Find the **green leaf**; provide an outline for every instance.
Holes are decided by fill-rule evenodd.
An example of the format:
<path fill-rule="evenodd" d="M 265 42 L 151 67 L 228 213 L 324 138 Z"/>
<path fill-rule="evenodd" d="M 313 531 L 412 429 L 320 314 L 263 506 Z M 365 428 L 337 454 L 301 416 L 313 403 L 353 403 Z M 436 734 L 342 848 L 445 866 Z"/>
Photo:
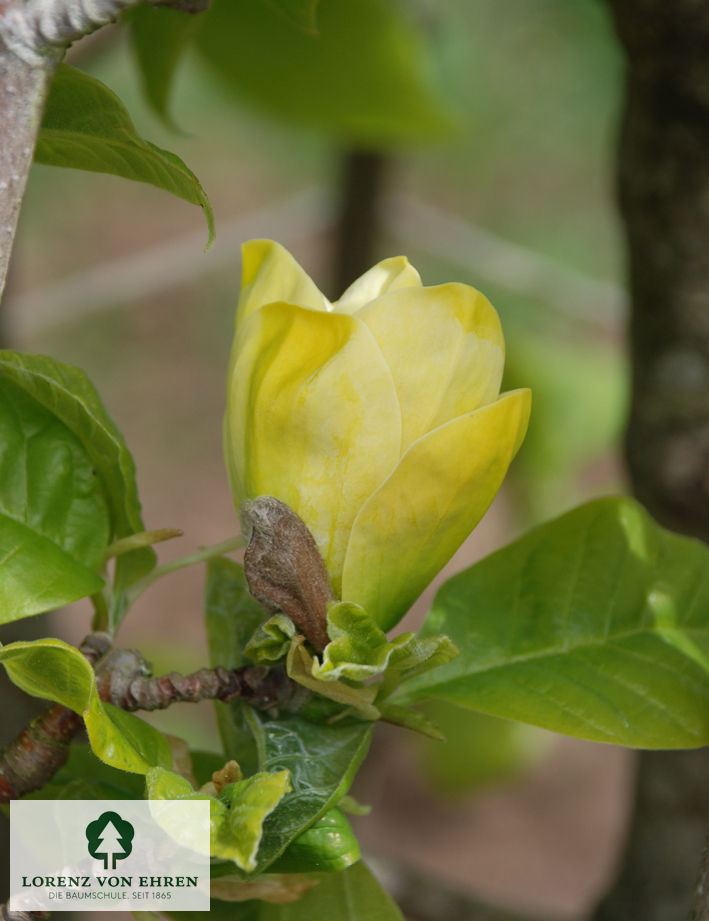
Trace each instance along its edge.
<path fill-rule="evenodd" d="M 286 795 L 265 823 L 263 839 L 259 850 L 257 872 L 261 872 L 283 853 L 288 845 L 338 803 L 346 793 L 368 748 L 371 737 L 371 725 L 363 722 L 349 724 L 319 725 L 294 715 L 271 721 L 255 711 L 251 722 L 260 756 L 260 770 L 268 772 L 289 771 L 292 791 Z"/>
<path fill-rule="evenodd" d="M 230 91 L 283 119 L 323 130 L 348 143 L 371 146 L 383 146 L 441 137 L 451 132 L 451 119 L 446 106 L 433 87 L 423 33 L 398 5 L 385 0 L 321 0 L 318 9 L 318 32 L 312 35 L 292 25 L 274 5 L 249 0 L 215 0 L 208 14 L 203 18 L 195 41 L 206 63 Z"/>
<path fill-rule="evenodd" d="M 143 774 L 153 766 L 170 766 L 172 762 L 172 752 L 166 739 L 159 731 L 134 714 L 120 709 L 109 703 L 99 701 L 97 697 L 84 717 L 89 741 L 94 752 L 107 763 L 122 770 Z M 102 705 L 97 707 L 96 702 Z"/>
<path fill-rule="evenodd" d="M 367 867 L 361 861 L 343 871 L 320 876 L 318 885 L 308 892 L 297 902 L 281 906 L 267 906 L 259 921 L 311 921 L 324 918 L 340 921 L 403 921 L 402 915 L 393 901 Z"/>
<path fill-rule="evenodd" d="M 11 351 L 0 351 L 0 390 L 11 385 L 21 389 L 40 407 L 65 427 L 80 443 L 98 478 L 102 494 L 111 514 L 111 536 L 121 538 L 144 530 L 136 483 L 134 461 L 119 430 L 105 409 L 94 387 L 81 370 L 41 355 L 26 355 Z M 156 558 L 153 548 L 145 547 L 123 555 L 116 561 L 116 582 L 119 587 L 127 587 L 153 568 Z M 95 564 L 98 569 L 108 539 L 103 542 L 94 539 Z M 120 616 L 120 598 L 114 599 L 113 626 L 117 626 Z"/>
<path fill-rule="evenodd" d="M 257 628 L 268 616 L 260 604 L 249 594 L 242 566 L 226 558 L 219 557 L 209 561 L 207 568 L 207 580 L 205 610 L 205 623 L 207 634 L 210 666 L 231 669 L 244 665 L 243 649 Z M 246 774 L 253 774 L 257 769 L 257 755 L 253 739 L 245 719 L 245 705 L 239 702 L 225 703 L 215 702 L 218 726 L 226 757 L 237 760 Z"/>
<path fill-rule="evenodd" d="M 316 13 L 319 0 L 262 0 L 262 2 L 269 3 L 283 13 L 289 22 L 301 29 L 312 33 L 317 34 L 317 20 Z"/>
<path fill-rule="evenodd" d="M 56 608 L 99 591 L 104 582 L 97 574 L 78 562 L 54 543 L 20 522 L 15 521 L 5 514 L 0 514 L 0 623 L 6 623 Z"/>
<path fill-rule="evenodd" d="M 108 764 L 121 770 L 144 774 L 154 765 L 169 766 L 172 761 L 169 745 L 159 732 L 135 716 L 104 703 L 99 699 L 92 668 L 78 650 L 57 639 L 43 639 L 38 641 L 13 643 L 0 648 L 0 663 L 6 668 L 9 678 L 26 693 L 62 704 L 83 717 L 91 746 L 95 754 Z"/>
<path fill-rule="evenodd" d="M 709 744 L 709 550 L 704 544 L 660 529 L 637 503 L 625 498 L 594 501 L 542 526 L 448 581 L 438 592 L 422 633 L 448 632 L 462 653 L 451 663 L 403 684 L 394 699 L 399 703 L 425 697 L 443 699 L 493 715 L 518 720 L 586 739 L 646 748 L 687 748 Z"/>
<path fill-rule="evenodd" d="M 397 725 L 438 741 L 445 741 L 446 737 L 438 726 L 424 713 L 416 709 L 387 703 L 381 706 L 381 719 L 392 724 Z"/>
<path fill-rule="evenodd" d="M 403 921 L 402 916 L 395 904 L 366 866 L 361 861 L 341 872 L 312 875 L 319 882 L 298 901 L 279 905 L 260 901 L 250 901 L 235 903 L 212 900 L 209 912 L 179 912 L 165 911 L 166 917 L 191 921 L 317 921 L 321 919 L 329 921 Z"/>
<path fill-rule="evenodd" d="M 214 220 L 210 204 L 197 178 L 175 154 L 162 149 L 139 137 L 127 111 L 118 97 L 106 86 L 94 78 L 62 63 L 58 69 L 52 84 L 35 150 L 35 160 L 40 163 L 112 174 L 154 185 L 203 208 L 208 228 L 208 247 L 214 239 Z"/>
<path fill-rule="evenodd" d="M 300 873 L 307 872 L 331 872 L 340 871 L 357 862 L 360 858 L 359 844 L 343 812 L 338 807 L 329 811 L 291 843 L 284 853 L 271 867 L 272 872 Z"/>
<path fill-rule="evenodd" d="M 54 414 L 32 398 L 11 378 L 0 373 L 0 575 L 0 623 L 5 623 L 57 607 L 100 590 L 104 582 L 99 576 L 104 550 L 110 538 L 108 510 L 95 475 L 91 460 L 80 441 Z"/>
<path fill-rule="evenodd" d="M 171 127 L 175 127 L 169 112 L 170 96 L 176 71 L 186 49 L 192 38 L 199 19 L 195 14 L 163 6 L 141 5 L 130 11 L 127 18 L 130 23 L 131 42 L 141 77 L 142 89 L 148 101 L 157 114 Z"/>

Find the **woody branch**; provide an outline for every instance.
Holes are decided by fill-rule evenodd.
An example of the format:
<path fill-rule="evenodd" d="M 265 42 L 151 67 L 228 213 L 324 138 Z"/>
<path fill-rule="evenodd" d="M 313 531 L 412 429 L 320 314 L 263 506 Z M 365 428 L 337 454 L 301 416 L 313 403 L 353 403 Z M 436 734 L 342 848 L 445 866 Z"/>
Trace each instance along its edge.
<path fill-rule="evenodd" d="M 290 680 L 282 667 L 245 666 L 237 669 L 205 668 L 185 677 L 176 673 L 160 677 L 151 677 L 150 668 L 140 654 L 133 650 L 118 650 L 108 653 L 109 641 L 107 635 L 91 634 L 80 648 L 87 659 L 96 666 L 98 691 L 102 699 L 128 711 L 162 709 L 178 702 L 196 702 L 209 699 L 225 701 L 240 700 L 257 709 L 298 709 L 309 696 L 309 692 Z M 71 743 L 83 727 L 83 719 L 65 706 L 55 705 L 35 719 L 10 743 L 0 752 L 0 803 L 5 803 L 43 787 L 67 760 Z"/>

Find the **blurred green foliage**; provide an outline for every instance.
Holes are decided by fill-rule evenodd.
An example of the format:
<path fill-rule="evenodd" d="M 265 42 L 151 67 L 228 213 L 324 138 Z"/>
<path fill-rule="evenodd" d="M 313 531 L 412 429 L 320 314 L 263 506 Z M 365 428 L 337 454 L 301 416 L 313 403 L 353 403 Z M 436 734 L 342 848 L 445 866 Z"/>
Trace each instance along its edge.
<path fill-rule="evenodd" d="M 444 733 L 446 740 L 444 745 L 417 736 L 415 740 L 424 773 L 434 790 L 448 796 L 461 796 L 479 792 L 490 786 L 513 780 L 535 765 L 548 751 L 554 735 L 529 725 L 501 719 L 461 708 L 443 701 L 429 701 L 423 707 L 424 712 Z"/>

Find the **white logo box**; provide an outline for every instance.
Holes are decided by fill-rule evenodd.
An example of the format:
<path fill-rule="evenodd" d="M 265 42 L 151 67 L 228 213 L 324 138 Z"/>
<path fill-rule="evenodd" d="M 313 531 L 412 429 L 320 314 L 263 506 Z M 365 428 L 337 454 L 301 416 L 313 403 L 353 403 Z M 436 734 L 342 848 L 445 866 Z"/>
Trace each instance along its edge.
<path fill-rule="evenodd" d="M 10 909 L 14 911 L 52 910 L 56 911 L 209 910 L 210 885 L 209 802 L 205 800 L 190 801 L 144 800 L 29 800 L 11 802 Z"/>

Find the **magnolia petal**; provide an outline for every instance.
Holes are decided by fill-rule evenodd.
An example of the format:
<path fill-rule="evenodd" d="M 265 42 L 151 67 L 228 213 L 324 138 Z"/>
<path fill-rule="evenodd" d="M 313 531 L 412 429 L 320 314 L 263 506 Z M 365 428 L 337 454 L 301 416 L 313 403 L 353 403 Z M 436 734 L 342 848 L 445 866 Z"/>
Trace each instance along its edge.
<path fill-rule="evenodd" d="M 387 293 L 362 309 L 357 315 L 372 331 L 392 372 L 402 414 L 402 453 L 418 438 L 449 421 L 489 403 L 498 396 L 504 361 L 504 342 L 498 316 L 491 304 L 479 291 L 467 285 L 452 283 L 434 287 L 425 287 Z"/>
<path fill-rule="evenodd" d="M 482 517 L 497 492 L 526 431 L 531 401 L 530 390 L 517 390 L 505 394 L 495 402 L 451 421 L 426 435 L 411 446 L 390 476 L 368 500 L 355 520 L 347 550 L 343 572 L 342 599 L 362 605 L 386 631 L 401 618 L 438 571 L 444 566 Z"/>
<path fill-rule="evenodd" d="M 387 258 L 371 268 L 348 287 L 340 299 L 333 304 L 333 309 L 339 313 L 352 314 L 376 298 L 388 291 L 405 288 L 421 287 L 421 277 L 405 256 Z"/>
<path fill-rule="evenodd" d="M 226 454 L 237 506 L 246 498 L 269 494 L 286 503 L 308 526 L 324 559 L 335 593 L 339 593 L 342 565 L 351 524 L 365 500 L 389 474 L 398 461 L 401 435 L 400 414 L 391 374 L 368 328 L 354 317 L 302 309 L 289 303 L 269 304 L 250 316 L 242 326 L 241 348 L 235 352 L 230 373 L 225 430 Z"/>
<path fill-rule="evenodd" d="M 286 249 L 274 241 L 259 239 L 246 242 L 242 248 L 242 285 L 237 314 L 237 323 L 241 324 L 254 311 L 266 304 L 281 301 L 316 310 L 330 310 L 330 304 L 311 279 Z"/>

